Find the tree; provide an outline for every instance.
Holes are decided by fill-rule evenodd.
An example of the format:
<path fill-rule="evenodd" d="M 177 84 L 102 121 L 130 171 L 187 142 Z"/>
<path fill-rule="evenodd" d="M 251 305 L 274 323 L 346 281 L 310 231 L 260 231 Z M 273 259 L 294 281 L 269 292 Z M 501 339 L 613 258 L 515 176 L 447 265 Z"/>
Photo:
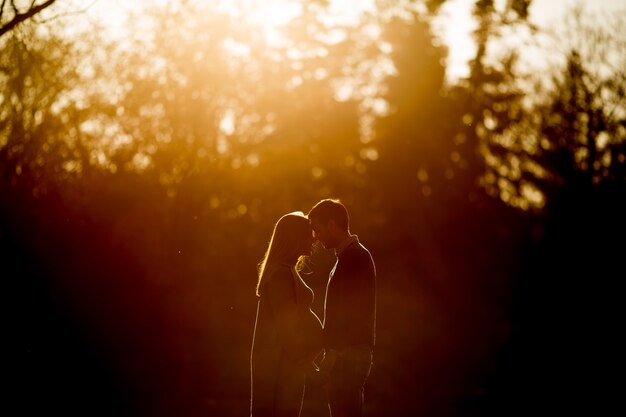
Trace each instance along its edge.
<path fill-rule="evenodd" d="M 80 77 L 67 59 L 73 55 L 74 43 L 53 34 L 38 35 L 34 26 L 27 26 L 21 36 L 9 36 L 3 39 L 3 53 L 0 59 L 2 70 L 0 81 L 2 88 L 0 107 L 0 134 L 2 138 L 0 149 L 2 188 L 24 186 L 36 194 L 42 192 L 50 180 L 61 180 L 74 169 L 69 166 L 74 160 L 89 159 L 80 138 L 67 133 L 73 123 L 80 124 L 80 120 L 70 119 L 69 114 L 77 115 L 81 113 L 76 107 L 72 107 L 68 96 Z"/>
<path fill-rule="evenodd" d="M 548 77 L 523 76 L 515 72 L 516 55 L 502 61 L 504 71 L 489 71 L 492 77 L 499 77 L 500 81 L 490 86 L 485 84 L 492 93 L 486 94 L 477 89 L 471 97 L 490 97 L 491 103 L 484 108 L 480 106 L 466 119 L 481 138 L 487 171 L 482 177 L 483 186 L 494 196 L 498 196 L 511 205 L 540 213 L 563 190 L 596 185 L 606 181 L 623 182 L 624 148 L 624 72 L 623 54 L 615 52 L 624 50 L 625 44 L 617 29 L 620 25 L 620 15 L 608 17 L 602 25 L 591 16 L 583 15 L 581 10 L 574 10 L 566 22 L 566 35 L 556 34 L 559 49 L 551 56 L 561 56 L 560 64 L 554 65 L 555 71 Z"/>
<path fill-rule="evenodd" d="M 619 268 L 623 244 L 615 244 L 617 237 L 626 233 L 626 182 L 623 173 L 624 153 L 624 53 L 624 39 L 617 27 L 621 18 L 615 15 L 601 22 L 578 10 L 571 15 L 563 35 L 558 36 L 559 49 L 551 54 L 562 59 L 550 76 L 531 81 L 534 94 L 525 93 L 525 101 L 518 101 L 512 119 L 500 129 L 488 129 L 489 150 L 486 161 L 494 168 L 490 182 L 496 195 L 506 195 L 509 202 L 522 202 L 531 209 L 533 224 L 524 252 L 517 289 L 512 305 L 512 337 L 502 354 L 502 365 L 490 385 L 493 392 L 491 414 L 527 415 L 540 407 L 548 414 L 582 410 L 597 413 L 599 409 L 613 407 L 609 375 L 605 371 L 620 357 L 609 348 L 616 343 L 614 336 L 618 285 L 613 272 Z M 523 408 L 509 409 L 510 404 L 526 404 Z"/>

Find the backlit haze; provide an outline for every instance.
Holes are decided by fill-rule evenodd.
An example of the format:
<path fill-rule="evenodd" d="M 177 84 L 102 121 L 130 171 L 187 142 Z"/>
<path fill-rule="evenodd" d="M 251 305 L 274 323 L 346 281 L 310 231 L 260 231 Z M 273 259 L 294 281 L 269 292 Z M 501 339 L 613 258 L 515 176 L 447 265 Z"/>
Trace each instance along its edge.
<path fill-rule="evenodd" d="M 451 82 L 468 75 L 468 61 L 475 55 L 475 45 L 471 37 L 471 32 L 476 26 L 471 14 L 472 0 L 449 0 L 444 4 L 434 24 L 435 30 L 449 50 L 447 65 L 447 78 Z M 231 16 L 237 16 L 251 25 L 264 28 L 269 46 L 281 43 L 280 26 L 302 13 L 302 2 L 297 0 L 221 0 L 217 9 Z M 562 22 L 565 14 L 574 7 L 582 7 L 585 11 L 605 16 L 613 12 L 626 9 L 626 3 L 622 0 L 533 0 L 529 15 L 530 20 L 541 28 L 558 27 Z M 138 11 L 150 4 L 167 4 L 167 0 L 140 1 L 126 2 L 118 0 L 73 0 L 68 8 L 87 8 L 94 18 L 110 29 L 112 36 L 121 37 L 128 31 L 127 21 L 129 13 Z M 363 12 L 374 12 L 376 8 L 376 0 L 330 0 L 328 24 L 358 23 Z M 541 67 L 545 58 L 536 52 L 530 54 L 532 62 Z M 498 4 L 503 5 L 506 0 L 498 0 Z"/>

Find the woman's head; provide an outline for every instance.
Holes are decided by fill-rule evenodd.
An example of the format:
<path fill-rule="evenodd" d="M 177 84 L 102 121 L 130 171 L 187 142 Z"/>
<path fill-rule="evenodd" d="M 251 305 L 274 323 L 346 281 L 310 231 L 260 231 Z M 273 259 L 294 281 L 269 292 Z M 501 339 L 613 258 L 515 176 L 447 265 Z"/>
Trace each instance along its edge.
<path fill-rule="evenodd" d="M 301 212 L 292 212 L 281 217 L 277 222 L 274 228 L 266 253 L 259 266 L 259 278 L 257 286 L 257 295 L 259 295 L 263 282 L 264 273 L 271 267 L 283 264 L 296 265 L 303 256 L 310 255 L 312 243 L 312 234 L 308 218 Z"/>

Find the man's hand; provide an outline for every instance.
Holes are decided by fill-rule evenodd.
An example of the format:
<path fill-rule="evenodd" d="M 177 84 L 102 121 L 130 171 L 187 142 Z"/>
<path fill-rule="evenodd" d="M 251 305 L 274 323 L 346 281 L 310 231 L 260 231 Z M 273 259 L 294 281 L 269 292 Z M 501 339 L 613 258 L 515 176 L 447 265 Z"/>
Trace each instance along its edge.
<path fill-rule="evenodd" d="M 333 349 L 328 349 L 325 353 L 324 357 L 322 361 L 319 366 L 320 371 L 328 373 L 331 371 L 335 364 L 337 356 L 337 352 Z"/>
<path fill-rule="evenodd" d="M 321 361 L 319 365 L 314 364 L 311 370 L 307 373 L 307 377 L 312 384 L 319 386 L 325 386 L 328 384 L 330 377 L 330 373 L 335 364 L 336 358 L 336 351 L 331 349 L 324 352 L 324 356 Z"/>
<path fill-rule="evenodd" d="M 328 384 L 330 377 L 329 373 L 318 369 L 307 372 L 307 379 L 312 385 L 325 387 Z"/>

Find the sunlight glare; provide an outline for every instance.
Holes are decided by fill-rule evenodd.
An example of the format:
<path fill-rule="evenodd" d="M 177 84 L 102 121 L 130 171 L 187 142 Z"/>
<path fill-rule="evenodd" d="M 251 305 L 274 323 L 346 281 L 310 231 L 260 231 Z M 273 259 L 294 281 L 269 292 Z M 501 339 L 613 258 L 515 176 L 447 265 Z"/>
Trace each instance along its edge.
<path fill-rule="evenodd" d="M 292 0 L 224 0 L 219 3 L 218 10 L 230 16 L 234 19 L 241 21 L 246 25 L 251 27 L 260 29 L 263 34 L 267 46 L 272 47 L 278 47 L 286 45 L 287 41 L 280 31 L 280 28 L 302 14 L 302 3 Z"/>
<path fill-rule="evenodd" d="M 218 10 L 227 14 L 235 18 L 243 19 L 246 23 L 256 25 L 263 26 L 267 28 L 272 27 L 276 28 L 289 22 L 294 18 L 302 13 L 302 7 L 301 3 L 293 0 L 223 0 L 219 3 Z"/>
<path fill-rule="evenodd" d="M 221 119 L 219 125 L 221 132 L 228 136 L 232 135 L 235 131 L 235 115 L 232 109 L 227 109 Z"/>
<path fill-rule="evenodd" d="M 476 23 L 472 16 L 471 11 L 473 4 L 473 0 L 453 0 L 445 3 L 442 7 L 439 16 L 434 20 L 433 25 L 435 33 L 440 37 L 448 49 L 449 53 L 447 59 L 447 72 L 446 76 L 449 81 L 455 81 L 461 78 L 466 78 L 469 74 L 469 69 L 468 62 L 476 54 L 476 46 L 471 36 L 472 31 L 476 28 Z"/>
<path fill-rule="evenodd" d="M 324 17 L 322 21 L 329 27 L 345 25 L 351 26 L 355 26 L 361 23 L 361 18 L 360 14 L 364 12 L 372 12 L 376 11 L 376 2 L 373 0 L 330 0 L 329 3 L 328 12 Z"/>

